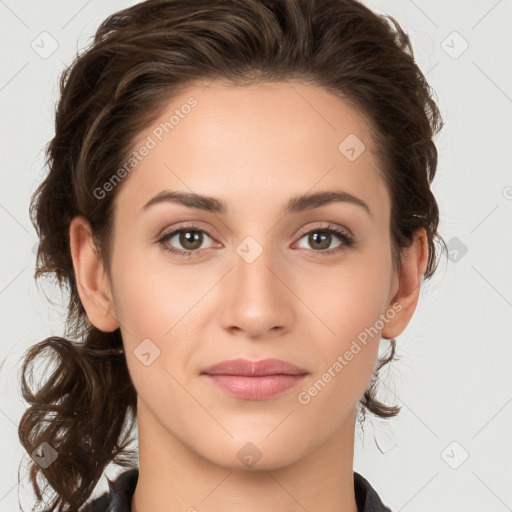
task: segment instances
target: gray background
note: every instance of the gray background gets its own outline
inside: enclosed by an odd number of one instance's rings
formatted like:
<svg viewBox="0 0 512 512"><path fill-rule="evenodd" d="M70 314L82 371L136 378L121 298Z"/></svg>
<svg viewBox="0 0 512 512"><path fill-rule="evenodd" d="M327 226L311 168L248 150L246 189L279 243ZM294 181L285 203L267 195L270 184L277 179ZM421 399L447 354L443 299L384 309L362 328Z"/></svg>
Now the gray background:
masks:
<svg viewBox="0 0 512 512"><path fill-rule="evenodd" d="M357 432L354 468L368 479L394 512L459 511L512 511L512 394L510 364L512 360L512 140L512 0L444 1L409 0L369 1L365 3L377 12L391 14L411 36L417 61L437 95L446 127L438 138L439 165L434 187L441 211L441 233L450 246L450 261L442 260L436 276L425 287L412 322L398 339L399 360L384 376L380 385L383 399L403 406L399 417L387 422L368 418L364 433ZM60 73L107 15L137 2L133 1L0 0L0 92L2 156L0 186L0 304L1 324L0 361L6 360L0 373L0 512L18 510L18 466L24 451L18 441L17 424L24 409L18 382L19 359L30 345L52 335L61 335L65 310L59 290L50 282L35 284L33 277L37 237L28 216L28 200L43 176L43 149L53 134L53 112ZM27 511L31 502L24 471L19 496ZM56 303L52 306L45 294Z"/></svg>

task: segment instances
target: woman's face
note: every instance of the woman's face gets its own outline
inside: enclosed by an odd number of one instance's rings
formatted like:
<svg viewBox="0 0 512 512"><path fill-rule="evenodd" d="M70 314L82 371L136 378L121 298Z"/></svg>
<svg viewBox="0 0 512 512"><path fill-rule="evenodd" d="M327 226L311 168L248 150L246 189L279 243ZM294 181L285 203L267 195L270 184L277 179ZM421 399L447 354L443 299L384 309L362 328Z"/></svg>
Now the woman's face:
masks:
<svg viewBox="0 0 512 512"><path fill-rule="evenodd" d="M390 196L380 174L379 165L364 120L337 97L316 86L290 82L236 87L214 82L207 86L194 86L169 103L159 119L137 139L134 160L126 166L128 176L117 192L107 185L103 190L116 194L115 227L110 288L114 315L121 328L129 370L138 395L139 425L152 425L154 436L175 441L211 462L228 467L247 465L247 454L267 469L295 461L337 437L347 436L353 426L356 406L367 387L376 363L380 338L399 315L400 305L393 300L400 284L392 265L390 231ZM292 363L306 372L302 377L212 377L202 372L218 362L240 358L256 361L272 358ZM170 192L181 194L181 200L151 200Z"/></svg>

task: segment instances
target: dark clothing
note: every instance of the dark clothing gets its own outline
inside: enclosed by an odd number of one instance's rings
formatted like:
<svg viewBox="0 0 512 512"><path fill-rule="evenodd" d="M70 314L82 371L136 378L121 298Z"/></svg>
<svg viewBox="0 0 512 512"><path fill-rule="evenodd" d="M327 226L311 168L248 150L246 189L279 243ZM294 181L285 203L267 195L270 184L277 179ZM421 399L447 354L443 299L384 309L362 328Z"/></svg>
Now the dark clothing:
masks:
<svg viewBox="0 0 512 512"><path fill-rule="evenodd" d="M130 512L131 508L131 502L138 478L138 469L130 469L120 474L113 483L107 478L110 489L110 493L105 493L82 508L83 512ZM366 479L355 471L354 473L354 485L356 501L359 512L391 512L391 510L383 504L377 493Z"/></svg>

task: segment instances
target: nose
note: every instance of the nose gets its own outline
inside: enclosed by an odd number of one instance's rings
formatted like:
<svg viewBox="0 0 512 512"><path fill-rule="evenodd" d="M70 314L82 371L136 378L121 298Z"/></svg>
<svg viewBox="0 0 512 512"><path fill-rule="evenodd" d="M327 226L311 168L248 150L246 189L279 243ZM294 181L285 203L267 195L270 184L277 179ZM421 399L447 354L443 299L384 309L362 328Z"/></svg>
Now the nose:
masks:
<svg viewBox="0 0 512 512"><path fill-rule="evenodd" d="M292 279L283 262L278 262L271 250L264 250L252 261L241 252L233 255L233 267L221 284L220 303L220 320L224 329L252 338L267 338L271 336L280 336L291 329L296 316L297 297L294 295Z"/></svg>

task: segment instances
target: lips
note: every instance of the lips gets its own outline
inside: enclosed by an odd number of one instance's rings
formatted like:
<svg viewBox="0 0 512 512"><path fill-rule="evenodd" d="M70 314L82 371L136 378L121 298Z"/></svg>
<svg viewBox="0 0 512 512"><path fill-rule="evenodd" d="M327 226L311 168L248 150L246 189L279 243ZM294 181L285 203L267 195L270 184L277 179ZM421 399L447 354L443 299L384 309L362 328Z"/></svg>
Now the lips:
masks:
<svg viewBox="0 0 512 512"><path fill-rule="evenodd" d="M258 361L252 361L245 359L235 359L218 363L203 370L201 374L218 389L235 398L247 400L264 400L283 393L293 388L307 376L308 372L304 369L287 362L275 359L269 359Z"/></svg>
<svg viewBox="0 0 512 512"><path fill-rule="evenodd" d="M249 377L254 376L285 375L295 375L293 376L303 375L309 373L304 369L299 367L288 362L276 359L268 359L257 361L251 361L247 359L240 359L236 359L223 361L213 365L203 370L201 374L218 375L232 375L245 376Z"/></svg>

